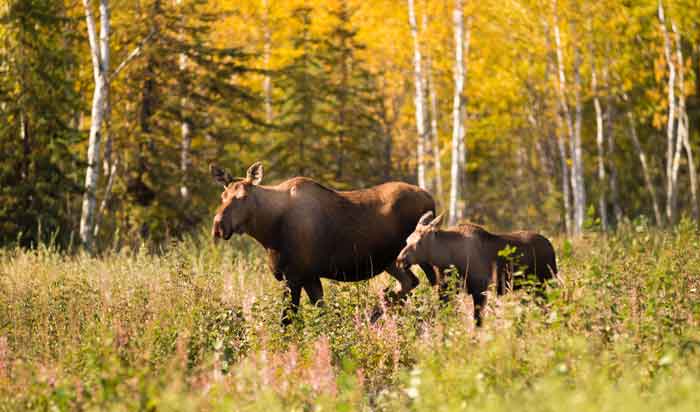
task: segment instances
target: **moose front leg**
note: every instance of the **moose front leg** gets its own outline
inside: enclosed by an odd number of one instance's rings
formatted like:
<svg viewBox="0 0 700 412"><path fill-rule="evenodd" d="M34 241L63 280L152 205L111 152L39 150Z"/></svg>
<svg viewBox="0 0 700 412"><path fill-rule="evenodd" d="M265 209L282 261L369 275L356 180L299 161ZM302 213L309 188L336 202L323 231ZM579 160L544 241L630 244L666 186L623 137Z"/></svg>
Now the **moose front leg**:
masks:
<svg viewBox="0 0 700 412"><path fill-rule="evenodd" d="M285 327L291 324L294 316L297 314L299 306L302 287L301 285L294 283L287 282L287 286L284 292L283 299L288 302L283 310L281 322L282 326Z"/></svg>
<svg viewBox="0 0 700 412"><path fill-rule="evenodd" d="M408 269L403 269L393 263L386 271L399 282L402 288L398 292L390 291L387 295L390 303L397 301L403 302L411 291L419 284L418 278Z"/></svg>

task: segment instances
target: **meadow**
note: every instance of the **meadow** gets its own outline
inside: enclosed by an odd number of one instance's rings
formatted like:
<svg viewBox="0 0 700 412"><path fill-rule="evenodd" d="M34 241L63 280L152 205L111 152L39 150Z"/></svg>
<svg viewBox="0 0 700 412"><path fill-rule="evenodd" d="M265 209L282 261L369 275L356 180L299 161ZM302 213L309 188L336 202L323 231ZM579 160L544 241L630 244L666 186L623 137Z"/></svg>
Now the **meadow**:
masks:
<svg viewBox="0 0 700 412"><path fill-rule="evenodd" d="M362 410L527 411L698 411L700 404L700 232L688 220L672 229L658 230L640 221L621 225L617 231L605 234L592 232L575 241L555 240L561 279L558 287L548 290L548 303L542 307L532 303L524 291L490 300L483 328L474 328L470 298L459 293L444 307L421 275L421 284L404 307L392 307L373 325L369 319L373 306L382 302L381 290L393 283L386 274L356 285L325 282L326 308L312 307L304 295L299 316L287 330L280 327L282 285L268 272L266 258L258 246L246 238L215 244L204 234L171 243L155 251L145 247L108 251L97 257L64 253L48 244L32 249L11 248L0 250L0 411L42 410L279 411Z"/></svg>

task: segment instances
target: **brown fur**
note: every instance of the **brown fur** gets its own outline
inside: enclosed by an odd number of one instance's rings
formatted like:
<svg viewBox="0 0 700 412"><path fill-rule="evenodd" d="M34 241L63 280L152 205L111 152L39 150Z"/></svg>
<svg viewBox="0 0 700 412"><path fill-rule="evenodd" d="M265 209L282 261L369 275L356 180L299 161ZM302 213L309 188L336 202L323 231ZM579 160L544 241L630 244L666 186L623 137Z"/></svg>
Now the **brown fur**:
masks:
<svg viewBox="0 0 700 412"><path fill-rule="evenodd" d="M302 287L314 304L322 298L321 277L350 282L366 280L386 270L401 282L401 294L405 295L418 284L418 280L412 273L399 269L395 264L396 258L421 215L436 208L430 194L415 186L400 182L385 183L368 189L353 191L336 191L305 177L295 177L274 186L257 185L262 176L262 165L256 164L249 169L246 179L230 182L230 175L212 166L212 176L226 187L222 195L222 203L217 210L212 231L213 237L228 239L233 233L247 234L256 239L268 252L271 269L277 279L286 281L291 299L289 310L296 311ZM432 285L437 282L431 271L425 270Z"/></svg>
<svg viewBox="0 0 700 412"><path fill-rule="evenodd" d="M399 253L398 261L401 266L407 266L413 264L433 265L441 272L453 266L457 269L459 275L465 282L464 286L474 299L476 324L481 324L481 310L486 302L484 293L492 282L496 281L496 289L499 294L505 293L512 284L512 273L521 268L526 275L535 275L540 283L553 277L557 272L555 252L549 240L535 232L523 231L498 234L492 233L480 226L468 223L444 230L438 230L440 217L428 223L431 216L421 218L421 222L407 240L407 246ZM512 258L512 265L506 258L498 256L498 252L507 246L513 246L516 250ZM440 283L444 288L444 280Z"/></svg>

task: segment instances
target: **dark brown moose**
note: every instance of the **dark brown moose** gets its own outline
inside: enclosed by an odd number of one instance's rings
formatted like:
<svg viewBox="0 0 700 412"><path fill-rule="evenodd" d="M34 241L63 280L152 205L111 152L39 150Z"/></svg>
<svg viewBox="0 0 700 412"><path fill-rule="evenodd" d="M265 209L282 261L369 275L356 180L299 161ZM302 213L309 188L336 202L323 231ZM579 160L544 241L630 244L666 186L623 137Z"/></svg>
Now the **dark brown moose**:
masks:
<svg viewBox="0 0 700 412"><path fill-rule="evenodd" d="M419 283L414 274L397 266L396 258L423 213L435 211L435 202L430 194L416 186L399 182L390 182L366 189L354 191L335 191L305 177L295 177L274 186L261 185L263 166L258 162L249 167L246 178L235 179L226 171L211 164L210 170L215 180L225 187L213 223L212 236L228 240L233 234L248 234L257 240L268 252L271 270L277 279L286 281L290 303L283 313L282 322L287 325L290 321L290 314L297 311L303 287L313 305L323 297L321 278L352 282L366 280L385 270L401 283L401 289L396 297L403 298ZM422 265L431 285L436 285L436 278L430 266Z"/></svg>
<svg viewBox="0 0 700 412"><path fill-rule="evenodd" d="M508 290L514 270L522 269L525 275L535 275L539 283L552 278L557 272L555 253L549 240L534 232L522 231L500 234L491 233L479 226L472 224L464 224L442 230L438 228L442 215L433 219L433 212L426 212L419 221L413 233L407 238L406 245L397 258L398 266L406 268L413 264L432 265L441 273L452 266L456 268L466 290L472 296L474 303L474 315L477 325L481 325L482 317L481 312L486 302L485 292L493 281L497 281L496 288L498 294L503 294ZM514 248L514 253L510 256L499 256L499 252L510 246ZM444 291L445 277L440 274L440 288ZM510 287L519 287L511 284Z"/></svg>

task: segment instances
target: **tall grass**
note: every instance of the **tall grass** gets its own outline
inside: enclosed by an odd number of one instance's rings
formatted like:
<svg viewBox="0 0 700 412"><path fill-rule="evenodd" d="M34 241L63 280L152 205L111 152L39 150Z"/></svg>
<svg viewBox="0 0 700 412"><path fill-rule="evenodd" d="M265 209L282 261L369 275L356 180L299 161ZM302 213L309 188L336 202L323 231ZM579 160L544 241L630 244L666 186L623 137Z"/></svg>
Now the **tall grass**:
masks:
<svg viewBox="0 0 700 412"><path fill-rule="evenodd" d="M404 307L391 308L375 325L368 318L390 280L385 274L363 284L324 283L327 307L318 310L303 299L299 319L286 330L279 327L282 287L267 270L266 258L257 246L245 239L212 246L208 239L196 238L174 243L157 255L142 250L109 252L97 259L86 255L66 255L52 248L0 250L0 411L33 410L281 410L464 410L497 411L527 410L696 411L700 405L700 234L688 222L671 231L653 231L642 224L627 226L610 236L592 234L572 244L557 241L562 284L549 292L549 303L543 307L529 303L529 296L520 292L490 300L483 329L473 327L470 298L458 294L447 307L438 306L436 294L423 282Z"/></svg>

